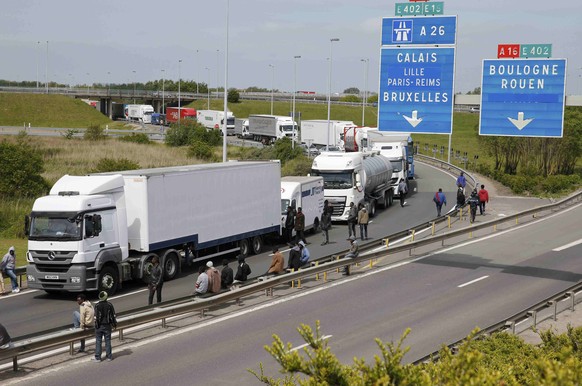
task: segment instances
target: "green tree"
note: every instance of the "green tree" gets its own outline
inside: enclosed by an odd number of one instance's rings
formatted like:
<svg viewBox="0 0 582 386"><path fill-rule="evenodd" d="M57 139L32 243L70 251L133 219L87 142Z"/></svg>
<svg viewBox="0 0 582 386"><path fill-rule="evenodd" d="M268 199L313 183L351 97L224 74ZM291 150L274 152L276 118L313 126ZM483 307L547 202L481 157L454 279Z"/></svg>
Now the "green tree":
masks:
<svg viewBox="0 0 582 386"><path fill-rule="evenodd" d="M362 102L361 98L355 95L345 95L340 98L340 101L345 102L359 103Z"/></svg>
<svg viewBox="0 0 582 386"><path fill-rule="evenodd" d="M48 191L49 187L48 183L44 179L41 174L44 170L44 163L40 151L29 144L27 136L19 136L16 143L10 143L5 140L0 143L0 195L6 198L29 197L35 197L44 194Z"/></svg>
<svg viewBox="0 0 582 386"><path fill-rule="evenodd" d="M359 95L360 93L360 92L359 88L355 87L349 87L342 92L345 94L352 94Z"/></svg>
<svg viewBox="0 0 582 386"><path fill-rule="evenodd" d="M238 91L235 89L233 88L229 90L227 97L228 102L231 103L239 103L240 99L240 95Z"/></svg>

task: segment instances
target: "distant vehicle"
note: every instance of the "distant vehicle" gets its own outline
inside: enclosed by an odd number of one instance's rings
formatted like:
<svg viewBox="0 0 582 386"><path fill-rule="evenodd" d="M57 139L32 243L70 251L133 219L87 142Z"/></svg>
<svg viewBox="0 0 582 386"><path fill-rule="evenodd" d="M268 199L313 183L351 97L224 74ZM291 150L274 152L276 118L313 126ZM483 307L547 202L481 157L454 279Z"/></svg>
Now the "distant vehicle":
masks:
<svg viewBox="0 0 582 386"><path fill-rule="evenodd" d="M470 110L471 113L479 113L480 111L480 107L471 107Z"/></svg>
<svg viewBox="0 0 582 386"><path fill-rule="evenodd" d="M176 123L179 121L190 119L191 120L196 120L197 116L197 112L195 108L175 107L166 107L166 116L167 124Z"/></svg>
<svg viewBox="0 0 582 386"><path fill-rule="evenodd" d="M165 125L166 123L166 115L164 114L157 113L153 113L151 119L151 124L156 125Z"/></svg>
<svg viewBox="0 0 582 386"><path fill-rule="evenodd" d="M210 110L199 110L197 113L197 121L208 129L220 130L222 134L224 123L224 111ZM227 112L227 135L235 135L235 117L232 112Z"/></svg>
<svg viewBox="0 0 582 386"><path fill-rule="evenodd" d="M121 103L112 103L111 106L111 118L112 120L123 119L127 119L126 115L125 114L125 105Z"/></svg>
<svg viewBox="0 0 582 386"><path fill-rule="evenodd" d="M252 138L252 136L249 131L249 120L247 119L243 119L235 118L235 134L238 138L243 139L248 139Z"/></svg>
<svg viewBox="0 0 582 386"><path fill-rule="evenodd" d="M255 141L262 142L266 144L272 144L277 140L285 137L292 138L296 138L297 130L297 124L291 117L270 115L249 115L249 131Z"/></svg>
<svg viewBox="0 0 582 386"><path fill-rule="evenodd" d="M301 123L300 136L301 134L301 142L306 143L313 144L320 148L327 145L328 138L329 140L329 145L342 147L343 141L344 131L348 128L357 126L351 121L340 121L336 120L329 121L329 139L328 136L328 120L303 120Z"/></svg>
<svg viewBox="0 0 582 386"><path fill-rule="evenodd" d="M298 207L302 207L302 212L305 217L305 230L313 230L314 232L318 230L323 210L324 196L323 177L299 176L286 176L281 179L281 227L283 228L285 223L287 207L290 206L296 210Z"/></svg>
<svg viewBox="0 0 582 386"><path fill-rule="evenodd" d="M312 145L308 147L307 144L302 143L299 146L303 151L304 154L310 157L312 157L316 156L320 154L320 150L314 145Z"/></svg>
<svg viewBox="0 0 582 386"><path fill-rule="evenodd" d="M151 123L151 116L154 112L153 106L149 105L135 105L131 104L129 105L125 105L124 110L126 119L131 120L138 121L144 123Z"/></svg>

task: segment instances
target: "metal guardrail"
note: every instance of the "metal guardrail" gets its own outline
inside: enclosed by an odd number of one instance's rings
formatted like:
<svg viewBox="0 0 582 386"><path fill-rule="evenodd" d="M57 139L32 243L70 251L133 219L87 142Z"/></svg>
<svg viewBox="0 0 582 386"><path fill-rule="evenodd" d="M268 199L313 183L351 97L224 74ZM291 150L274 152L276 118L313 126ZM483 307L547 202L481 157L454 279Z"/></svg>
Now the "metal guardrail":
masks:
<svg viewBox="0 0 582 386"><path fill-rule="evenodd" d="M202 314L209 308L234 301L238 302L241 298L264 291L268 295L272 293L275 287L295 281L380 257L407 251L411 254L413 249L441 242L443 246L445 240L468 234L472 235L476 231L492 227L496 231L497 225L514 221L518 225L520 217L533 216L546 211L554 212L568 205L572 205L582 200L582 190L558 202L534 208L498 219L478 224L473 223L468 227L414 241L414 233L419 230L434 227L437 222L449 221L454 214L435 219L408 230L396 233L386 237L379 243L377 240L362 244L360 248L360 255L354 259L340 257L346 254L348 250L316 260L318 265L297 271L273 277L207 298L194 300L188 296L164 303L164 308L147 309L143 308L130 311L127 315L120 314L117 330L119 334L119 339L123 341L123 331L128 328L160 320L165 328L167 318L197 312ZM91 337L95 334L90 331L63 331L47 335L43 332L26 339L15 341L14 347L0 351L0 361L12 359L14 371L18 370L18 357L45 349L57 347L69 344L72 352L72 343L80 339ZM398 246L390 246L388 241L407 236L411 236L411 242ZM386 246L386 250L370 252L382 245ZM446 167L457 168L447 163ZM476 179L470 177L476 184ZM24 269L20 266L17 270Z"/></svg>

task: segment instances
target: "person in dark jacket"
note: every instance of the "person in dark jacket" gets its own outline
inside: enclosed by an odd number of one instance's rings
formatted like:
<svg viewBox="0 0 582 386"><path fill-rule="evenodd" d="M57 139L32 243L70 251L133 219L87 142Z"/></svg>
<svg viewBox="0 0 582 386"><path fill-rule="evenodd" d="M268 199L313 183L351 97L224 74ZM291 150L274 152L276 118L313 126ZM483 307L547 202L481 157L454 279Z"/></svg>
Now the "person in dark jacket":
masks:
<svg viewBox="0 0 582 386"><path fill-rule="evenodd" d="M329 243L329 230L331 226L331 220L333 209L329 204L328 200L324 200L324 206L323 211L321 217L321 227L322 233L324 237L324 241L321 245L325 245Z"/></svg>
<svg viewBox="0 0 582 386"><path fill-rule="evenodd" d="M296 214L292 207L288 206L287 208L286 217L284 228L284 232L285 242L290 243L292 240L292 235L295 224L295 218Z"/></svg>
<svg viewBox="0 0 582 386"><path fill-rule="evenodd" d="M251 274L251 269L249 265L245 262L245 257L242 255L238 255L237 258L238 263L238 267L237 272L234 278L237 281L241 281L243 282L247 280L249 275Z"/></svg>
<svg viewBox="0 0 582 386"><path fill-rule="evenodd" d="M304 243L308 243L307 242L304 235L305 225L305 216L302 212L302 208L298 206L297 211L297 213L295 217L295 226L294 228L296 232L296 238L295 242L298 243L299 241L303 241Z"/></svg>
<svg viewBox="0 0 582 386"><path fill-rule="evenodd" d="M438 192L436 192L434 198L433 196L433 200L435 203L437 211L437 216L440 217L441 215L442 206L444 205L446 206L447 204L446 197L442 190L442 188L439 188Z"/></svg>
<svg viewBox="0 0 582 386"><path fill-rule="evenodd" d="M5 327L1 324L0 325L0 349L6 349L12 347L13 345L11 341L11 338Z"/></svg>
<svg viewBox="0 0 582 386"><path fill-rule="evenodd" d="M153 302L154 293L157 293L157 303L161 303L162 299L163 275L161 267L159 263L159 259L156 255L152 259L152 270L150 276L150 280L148 284L149 295L148 300L148 305L151 305Z"/></svg>
<svg viewBox="0 0 582 386"><path fill-rule="evenodd" d="M112 304L107 301L108 295L104 290L99 293L99 301L94 308L95 310L95 331L96 335L95 348L95 355L92 361L101 362L102 344L103 337L105 341L106 355L107 361L112 361L111 335L112 329L116 329L117 325L115 310Z"/></svg>
<svg viewBox="0 0 582 386"><path fill-rule="evenodd" d="M229 267L228 263L229 263L227 259L223 259L222 263L223 267L221 273L221 287L224 289L228 289L232 284L234 280L234 276L232 268Z"/></svg>
<svg viewBox="0 0 582 386"><path fill-rule="evenodd" d="M353 236L356 237L356 227L358 220L358 211L354 203L350 201L350 206L348 214L347 223L348 227L349 237Z"/></svg>
<svg viewBox="0 0 582 386"><path fill-rule="evenodd" d="M294 244L290 250L289 254L288 265L288 269L292 269L296 271L300 268L301 264L301 251L299 245L295 244Z"/></svg>
<svg viewBox="0 0 582 386"><path fill-rule="evenodd" d="M457 192L457 208L461 208L465 203L465 196L462 187L458 187Z"/></svg>

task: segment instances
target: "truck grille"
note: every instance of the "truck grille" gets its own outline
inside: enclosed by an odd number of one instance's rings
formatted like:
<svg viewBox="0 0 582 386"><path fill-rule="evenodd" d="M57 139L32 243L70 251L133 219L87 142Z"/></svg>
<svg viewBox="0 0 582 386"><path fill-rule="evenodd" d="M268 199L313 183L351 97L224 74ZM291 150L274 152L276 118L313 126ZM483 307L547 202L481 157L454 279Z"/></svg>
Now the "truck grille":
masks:
<svg viewBox="0 0 582 386"><path fill-rule="evenodd" d="M344 214L345 208L346 198L344 197L325 197L325 198L333 209L332 216L334 217L338 217Z"/></svg>
<svg viewBox="0 0 582 386"><path fill-rule="evenodd" d="M69 265L76 253L75 251L28 251L36 264L47 265Z"/></svg>

